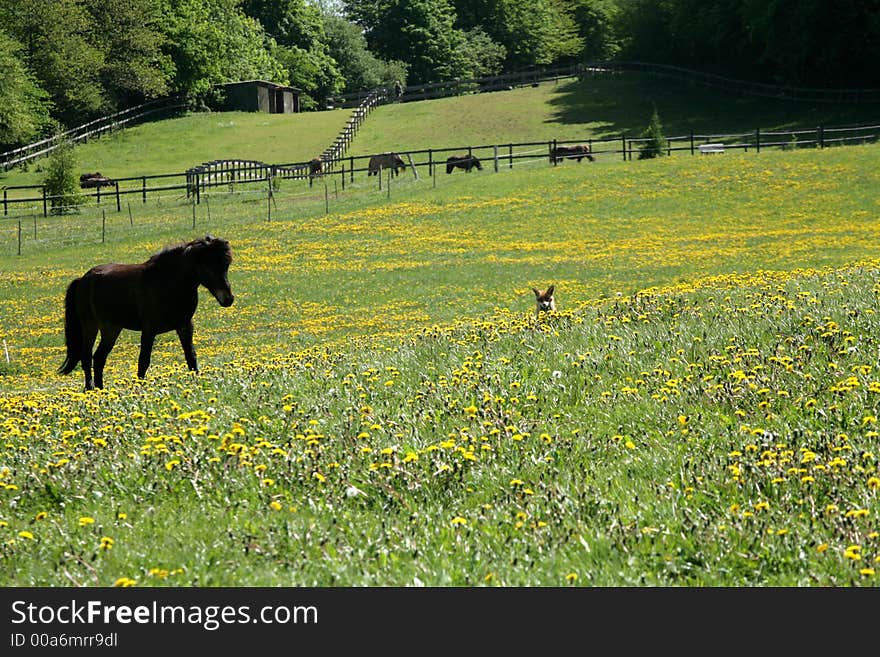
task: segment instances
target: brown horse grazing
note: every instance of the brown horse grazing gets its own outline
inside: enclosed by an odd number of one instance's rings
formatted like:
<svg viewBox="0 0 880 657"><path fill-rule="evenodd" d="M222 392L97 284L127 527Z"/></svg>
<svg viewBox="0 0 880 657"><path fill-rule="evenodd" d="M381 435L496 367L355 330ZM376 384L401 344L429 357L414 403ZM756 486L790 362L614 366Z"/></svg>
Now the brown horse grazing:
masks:
<svg viewBox="0 0 880 657"><path fill-rule="evenodd" d="M232 306L234 299L227 277L232 258L229 242L208 235L204 238L164 249L141 264L105 264L94 267L68 285L65 296L65 328L66 358L58 370L59 374L69 374L81 363L85 378L85 389L103 388L103 366L122 329L141 331L138 377L143 379L149 366L155 337L159 334L173 330L177 332L189 370L198 371L193 341L193 318L198 302L198 287L203 284L224 308ZM99 331L102 336L93 356L91 351ZM91 376L94 360L94 382Z"/></svg>
<svg viewBox="0 0 880 657"><path fill-rule="evenodd" d="M378 175L381 169L391 169L393 175L398 175L398 169L405 169L405 164L401 157L396 153L392 152L388 152L371 156L368 166L368 176Z"/></svg>
<svg viewBox="0 0 880 657"><path fill-rule="evenodd" d="M469 173L473 167L478 170L482 170L482 166L480 161L476 156L470 155L464 155L462 156L450 156L446 161L446 173L451 174L455 168L460 168Z"/></svg>
<svg viewBox="0 0 880 657"><path fill-rule="evenodd" d="M553 149L551 153L551 161L554 165L561 160L566 159L576 159L578 163L585 157L592 162L595 160L588 145L584 144L569 146L558 146Z"/></svg>
<svg viewBox="0 0 880 657"><path fill-rule="evenodd" d="M309 161L309 174L311 178L322 173L323 168L321 158L315 157Z"/></svg>

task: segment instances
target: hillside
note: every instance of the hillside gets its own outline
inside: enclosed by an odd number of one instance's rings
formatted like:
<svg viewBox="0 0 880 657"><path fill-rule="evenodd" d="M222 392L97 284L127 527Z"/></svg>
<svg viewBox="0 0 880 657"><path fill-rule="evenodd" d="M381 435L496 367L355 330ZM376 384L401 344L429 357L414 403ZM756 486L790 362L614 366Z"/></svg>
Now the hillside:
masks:
<svg viewBox="0 0 880 657"><path fill-rule="evenodd" d="M808 103L727 94L719 91L637 73L620 73L578 80L568 79L510 90L381 106L369 116L346 154L357 156L392 150L410 150L519 142L583 139L616 136L623 132L635 137L641 135L656 105L667 136L708 133L782 129L812 130L818 127L880 123L880 107L868 105ZM331 144L350 116L350 110L341 109L288 115L234 112L194 114L134 127L75 147L80 170L99 171L112 177L181 172L201 162L226 158L253 159L269 163L303 162L321 153ZM26 168L0 173L0 185L40 184L44 159Z"/></svg>

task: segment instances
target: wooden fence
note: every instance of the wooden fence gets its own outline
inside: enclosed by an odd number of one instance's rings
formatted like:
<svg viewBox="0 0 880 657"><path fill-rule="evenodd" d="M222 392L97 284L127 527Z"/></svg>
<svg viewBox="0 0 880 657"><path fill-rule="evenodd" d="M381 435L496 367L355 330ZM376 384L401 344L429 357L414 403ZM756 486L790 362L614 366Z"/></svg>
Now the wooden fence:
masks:
<svg viewBox="0 0 880 657"><path fill-rule="evenodd" d="M123 211L123 199L146 201L170 193L178 202L200 204L204 193L229 194L244 191L270 190L282 180L307 180L310 187L315 179L336 180L344 189L369 170L370 155L347 157L341 154L324 160L324 172L316 177L309 174L309 161L273 164L247 160L215 160L180 173L134 176L115 179L112 186L85 191L79 195L86 200L93 199L98 205L109 204L118 212ZM648 139L623 135L583 140L559 140L420 149L400 152L415 177L420 170L432 177L445 169L446 158L452 155L470 154L476 156L495 171L528 163L560 164L551 154L556 145L587 144L597 161L616 159L627 161L637 159ZM698 155L705 151L699 146L712 145L711 152L738 151L757 153L765 149L823 148L840 145L875 142L880 140L880 124L854 127L819 127L809 130L768 131L759 129L735 134L690 134L667 137L665 150L668 155L675 153ZM26 214L36 213L48 216L53 197L47 194L43 185L1 187L3 215L19 207ZM333 152L338 152L347 141L336 141ZM382 185L382 176L378 176L375 184Z"/></svg>
<svg viewBox="0 0 880 657"><path fill-rule="evenodd" d="M822 89L781 86L735 79L669 65L630 61L597 61L560 67L540 68L488 77L455 80L428 84L407 86L397 102L406 102L531 86L544 82L576 77L592 77L625 72L636 72L659 77L673 78L692 84L724 90L733 93L808 102L865 103L880 103L880 89ZM395 99L390 88L380 87L373 90L340 95L331 99L332 104L341 107L351 107L357 105L362 99L379 89L388 101Z"/></svg>
<svg viewBox="0 0 880 657"><path fill-rule="evenodd" d="M182 96L174 96L153 100L97 119L40 141L0 154L0 168L6 171L13 167L46 155L50 153L64 142L86 142L93 137L129 126L134 123L159 114L169 117L181 112L187 108Z"/></svg>

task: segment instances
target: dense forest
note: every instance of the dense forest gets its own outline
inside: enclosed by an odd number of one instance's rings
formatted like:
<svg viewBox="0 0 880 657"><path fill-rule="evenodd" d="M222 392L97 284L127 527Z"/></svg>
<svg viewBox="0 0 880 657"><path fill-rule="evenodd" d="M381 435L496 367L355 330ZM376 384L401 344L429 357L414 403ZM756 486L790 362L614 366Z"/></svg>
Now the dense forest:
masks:
<svg viewBox="0 0 880 657"><path fill-rule="evenodd" d="M738 78L786 85L825 88L880 88L880 0L199 0L197 0L0 0L0 146L12 146L152 98L181 93L194 100L219 83L260 78L301 88L303 109L314 109L336 94L370 88L397 80L417 84L491 75L530 68L612 59L672 64Z"/></svg>

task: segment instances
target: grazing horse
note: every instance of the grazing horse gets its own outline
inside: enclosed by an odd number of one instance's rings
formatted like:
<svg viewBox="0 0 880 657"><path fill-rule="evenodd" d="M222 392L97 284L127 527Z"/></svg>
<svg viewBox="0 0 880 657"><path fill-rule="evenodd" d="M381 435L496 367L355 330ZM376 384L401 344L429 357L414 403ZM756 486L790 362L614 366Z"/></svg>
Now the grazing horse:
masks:
<svg viewBox="0 0 880 657"><path fill-rule="evenodd" d="M68 285L65 296L65 330L66 358L57 371L61 374L69 374L81 363L85 378L85 389L103 388L103 366L122 329L141 332L137 377L144 378L149 365L155 336L173 330L177 332L189 370L198 371L193 341L193 316L197 307L199 285L205 286L223 308L232 306L234 298L226 275L232 260L230 245L226 240L208 236L164 249L140 264L106 264L93 267ZM99 331L101 338L93 356L92 349ZM91 375L94 361L94 381Z"/></svg>
<svg viewBox="0 0 880 657"><path fill-rule="evenodd" d="M576 159L579 163L585 156L591 163L595 159L591 153L590 147L585 144L580 144L571 146L558 146L553 149L551 153L551 161L554 165L561 160L566 159Z"/></svg>
<svg viewBox="0 0 880 657"><path fill-rule="evenodd" d="M322 173L323 169L323 165L321 159L316 157L309 161L309 176L313 177Z"/></svg>
<svg viewBox="0 0 880 657"><path fill-rule="evenodd" d="M368 166L368 176L378 175L381 169L390 169L393 175L398 175L399 169L405 169L405 164L401 157L396 153L392 152L388 152L371 156Z"/></svg>
<svg viewBox="0 0 880 657"><path fill-rule="evenodd" d="M476 156L470 155L464 155L462 156L450 156L446 161L446 173L448 174L452 173L455 168L460 168L469 173L473 167L482 171L482 166L480 161Z"/></svg>
<svg viewBox="0 0 880 657"><path fill-rule="evenodd" d="M99 188L105 186L110 186L114 185L114 181L111 179L104 176L99 172L93 173L80 174L80 187L84 189L87 188Z"/></svg>

